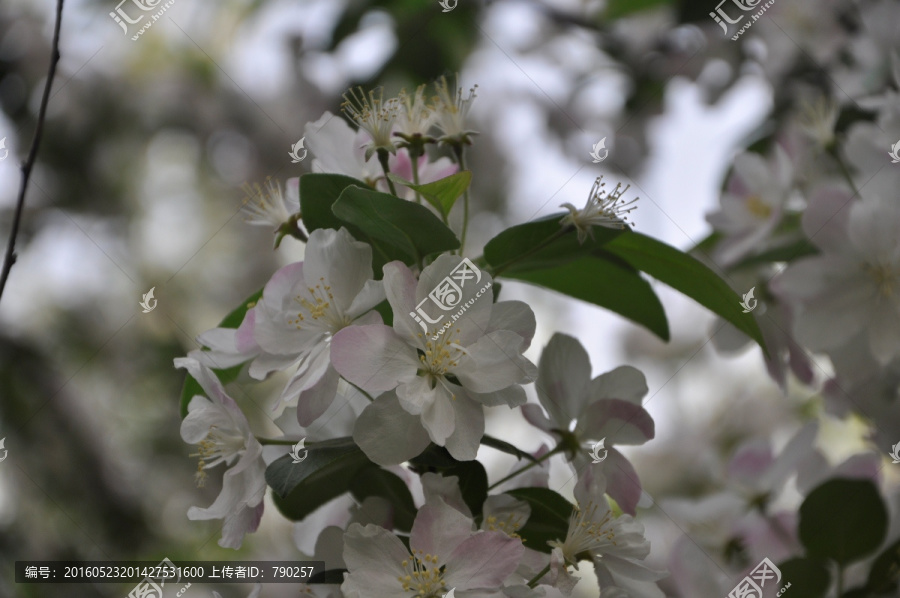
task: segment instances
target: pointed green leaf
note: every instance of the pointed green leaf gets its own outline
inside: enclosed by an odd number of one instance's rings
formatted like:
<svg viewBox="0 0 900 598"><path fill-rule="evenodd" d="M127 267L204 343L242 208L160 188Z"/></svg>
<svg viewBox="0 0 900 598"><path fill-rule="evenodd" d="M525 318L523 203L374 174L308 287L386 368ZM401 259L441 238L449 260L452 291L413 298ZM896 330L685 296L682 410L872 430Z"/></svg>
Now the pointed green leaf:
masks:
<svg viewBox="0 0 900 598"><path fill-rule="evenodd" d="M815 557L832 559L842 566L860 560L877 549L884 540L887 533L888 516L885 504L877 488L871 481L855 479L830 479L811 491L800 507L799 537L808 554Z"/></svg>
<svg viewBox="0 0 900 598"><path fill-rule="evenodd" d="M533 462L537 462L537 459L530 454L522 450L510 443L485 434L482 438L481 444L514 456L520 459L525 459Z"/></svg>
<svg viewBox="0 0 900 598"><path fill-rule="evenodd" d="M557 540L562 542L567 534L570 517L574 508L572 504L556 492L545 488L522 488L505 492L510 496L527 502L531 508L531 513L527 522L517 533L521 536L526 547L548 554L553 550L546 542Z"/></svg>
<svg viewBox="0 0 900 598"><path fill-rule="evenodd" d="M377 466L364 467L357 472L350 481L349 489L354 498L361 502L371 496L377 496L385 499L393 506L393 520L395 528L405 532L410 531L417 511L412 496L406 483L396 475Z"/></svg>
<svg viewBox="0 0 900 598"><path fill-rule="evenodd" d="M619 257L632 266L688 296L729 322L758 343L765 352L766 348L756 320L752 314L744 314L740 304L740 298L730 286L708 267L688 254L648 236L632 231L627 231L603 245L603 249Z"/></svg>
<svg viewBox="0 0 900 598"><path fill-rule="evenodd" d="M338 218L359 228L368 238L383 242L400 250L408 258L407 263L413 263L428 255L460 248L460 243L454 233L424 206L398 198L392 195L354 186L346 188L331 208Z"/></svg>
<svg viewBox="0 0 900 598"><path fill-rule="evenodd" d="M827 595L831 582L831 574L823 561L811 558L794 558L778 565L782 575L780 584L782 588L789 582L792 587L803 588L803 598L823 598Z"/></svg>
<svg viewBox="0 0 900 598"><path fill-rule="evenodd" d="M274 489L273 499L280 512L291 520L301 520L328 501L348 491L350 482L359 470L370 462L349 436L317 443L307 447L308 453L306 459L300 463L294 463L290 455L286 455L276 460L267 467L265 475L267 483Z"/></svg>
<svg viewBox="0 0 900 598"><path fill-rule="evenodd" d="M471 171L461 171L439 180L424 184L415 184L393 174L388 175L395 182L417 191L446 218L457 200L468 188L471 182L472 175Z"/></svg>

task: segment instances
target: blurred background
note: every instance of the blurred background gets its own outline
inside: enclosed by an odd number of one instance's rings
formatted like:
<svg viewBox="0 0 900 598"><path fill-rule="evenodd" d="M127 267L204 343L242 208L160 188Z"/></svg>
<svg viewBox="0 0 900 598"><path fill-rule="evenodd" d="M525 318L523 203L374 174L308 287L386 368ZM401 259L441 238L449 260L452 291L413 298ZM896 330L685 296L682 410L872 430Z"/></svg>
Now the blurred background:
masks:
<svg viewBox="0 0 900 598"><path fill-rule="evenodd" d="M110 17L117 0L66 0L59 69L18 242L19 255L0 305L0 433L9 456L0 465L0 596L124 596L130 588L117 585L15 585L11 579L14 560L300 559L293 527L268 502L262 528L237 552L217 547L221 522L189 522L188 506L209 504L218 493L219 475L201 490L192 481L197 462L179 436L178 399L184 374L173 369L172 359L198 347L195 338L263 284L279 266L302 258L303 246L289 238L274 252L270 231L244 223L241 185L302 175L311 161L292 164L288 153L308 122L340 109L341 95L350 85L384 85L389 94L459 72L462 87L479 86L472 116L479 133L468 163L474 172L470 251L474 257L489 238L509 225L560 211L562 202L582 205L596 175L632 186L628 196L640 196L636 228L685 250L710 234L704 215L717 207L719 191L734 154L777 125L779 114L822 84L815 76L816 48L806 40L821 8L811 0L782 0L770 11L781 27L760 20L751 39L733 43L708 16L713 3L682 0L462 0L448 13L434 0L177 0L136 40L137 25L124 30ZM648 374L648 408L657 422L657 439L629 453L647 491L641 516L653 545L651 561L661 568L683 525L655 503L662 496L699 496L738 441L759 434L783 444L818 398L793 385L785 397L766 375L758 348L723 359L712 348L713 317L686 298L659 288L673 329L669 345L606 311L513 282L503 287L505 298L527 300L538 316L538 333L529 355L534 361L554 331L576 335L590 351L595 375L627 362ZM53 0L4 0L0 6L0 134L9 153L0 163L0 241L7 243L22 159L28 151L47 68L55 4ZM275 435L272 386L246 385L239 398L258 435ZM542 442L516 413L493 409L487 432L533 451ZM823 432L827 453L838 459L861 447L859 423L827 419ZM495 480L512 465L512 458L486 448L481 456ZM185 596L246 596L249 587L192 587ZM550 486L570 495L571 472L556 462ZM604 163L594 164L589 151L603 137L610 152ZM295 596L294 586L269 585L262 596ZM158 307L145 314L137 303L153 287ZM595 580L586 571L578 596L596 596Z"/></svg>

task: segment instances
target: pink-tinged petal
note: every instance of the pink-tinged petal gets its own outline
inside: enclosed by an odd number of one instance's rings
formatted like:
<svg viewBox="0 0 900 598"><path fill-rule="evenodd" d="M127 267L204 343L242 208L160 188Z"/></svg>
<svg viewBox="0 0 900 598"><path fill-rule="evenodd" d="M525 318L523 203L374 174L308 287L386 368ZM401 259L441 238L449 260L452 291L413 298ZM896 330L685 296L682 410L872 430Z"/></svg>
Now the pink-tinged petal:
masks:
<svg viewBox="0 0 900 598"><path fill-rule="evenodd" d="M854 203L853 197L849 191L841 187L823 187L815 190L810 194L807 207L804 211L801 220L802 229L808 238L820 248L830 251L843 252L847 251L847 231L850 209Z"/></svg>
<svg viewBox="0 0 900 598"><path fill-rule="evenodd" d="M466 347L466 353L459 361L459 365L451 370L457 377L465 388L480 393L486 393L498 391L515 384L529 383L536 378L537 371L534 365L522 356L524 341L518 334L508 331L495 331L480 338L473 344Z"/></svg>
<svg viewBox="0 0 900 598"><path fill-rule="evenodd" d="M386 299L385 289L382 281L369 280L365 284L362 289L356 296L346 313L348 317L355 321L356 325L376 323L369 321L361 321L367 316L374 313L378 318L378 323L382 323L380 315L375 312L370 312L373 308Z"/></svg>
<svg viewBox="0 0 900 598"><path fill-rule="evenodd" d="M900 355L900 305L891 298L885 298L879 302L870 313L870 322L868 326L869 334L869 345L873 356L877 359L879 363L885 366Z"/></svg>
<svg viewBox="0 0 900 598"><path fill-rule="evenodd" d="M240 352L246 354L254 354L259 352L260 348L256 342L254 336L256 314L255 307L246 312L245 316L235 335L235 348Z"/></svg>
<svg viewBox="0 0 900 598"><path fill-rule="evenodd" d="M342 587L343 592L356 591L362 596L377 598L391 598L412 594L403 592L398 577L406 576L407 572L400 563L411 558L409 553L401 541L389 531L371 524L364 526L354 522L344 536L343 558L349 570Z"/></svg>
<svg viewBox="0 0 900 598"><path fill-rule="evenodd" d="M250 366L249 371L250 376L257 380L264 380L272 371L283 371L297 365L299 358L295 355L278 355L263 353L253 360Z"/></svg>
<svg viewBox="0 0 900 598"><path fill-rule="evenodd" d="M900 208L894 198L873 198L857 202L851 209L848 224L848 235L854 248L863 255L875 257L893 262L900 257L900 244L897 233L897 224L900 220Z"/></svg>
<svg viewBox="0 0 900 598"><path fill-rule="evenodd" d="M306 351L310 345L318 340L322 333L321 329L309 326L301 328L290 322L298 316L296 311L289 312L279 305L272 305L282 301L278 298L268 301L265 296L255 307L254 338L263 351L270 354L295 356Z"/></svg>
<svg viewBox="0 0 900 598"><path fill-rule="evenodd" d="M818 431L818 422L814 420L804 425L787 444L760 480L763 489L778 490L782 488L789 478L797 469L799 465L814 449L814 444Z"/></svg>
<svg viewBox="0 0 900 598"><path fill-rule="evenodd" d="M493 296L491 290L492 280L489 274L482 271L472 264L463 262L463 258L446 254L439 257L422 271L416 290L415 309L420 316L436 323L428 323L429 332L434 335L440 327L447 323L451 323L451 329L444 334L450 335L455 343L467 347L483 336L490 320Z"/></svg>
<svg viewBox="0 0 900 598"><path fill-rule="evenodd" d="M483 519L482 526L490 525L488 522L490 517L495 517L498 522L514 521L521 526L527 521L531 513L530 505L526 502L515 498L507 494L491 495L483 502ZM488 531L497 531L488 529Z"/></svg>
<svg viewBox="0 0 900 598"><path fill-rule="evenodd" d="M413 524L410 536L410 545L412 549L437 556L440 564L445 564L456 548L473 534L474 524L471 518L466 516L440 500L432 504L427 504L420 509Z"/></svg>
<svg viewBox="0 0 900 598"><path fill-rule="evenodd" d="M527 401L527 396L524 389L519 385L513 385L495 392L485 393L478 393L467 390L467 394L476 402L486 406L493 407L499 406L516 407L524 405Z"/></svg>
<svg viewBox="0 0 900 598"><path fill-rule="evenodd" d="M434 390L430 401L424 404L421 415L421 421L434 443L440 446L444 446L449 436L453 433L456 426L456 413L451 402L463 400L460 396L452 399L450 390L438 383ZM400 391L403 387L397 389L400 397Z"/></svg>
<svg viewBox="0 0 900 598"><path fill-rule="evenodd" d="M402 381L411 379L415 375L419 365L414 348L401 339L390 327L383 325L370 325L366 326L350 326L339 331L332 339L331 354L332 366L349 381L359 387L372 392L381 392L393 389Z"/></svg>
<svg viewBox="0 0 900 598"><path fill-rule="evenodd" d="M398 386L396 390L397 397L404 410L413 415L421 416L425 409L428 407L436 400L439 390L437 386L432 389L431 380L423 376L416 376L407 382Z"/></svg>
<svg viewBox="0 0 900 598"><path fill-rule="evenodd" d="M282 395L282 401L291 402L303 392L312 388L320 382L330 367L330 348L323 337L321 342L313 346L310 351L303 356L297 370L285 386Z"/></svg>
<svg viewBox="0 0 900 598"><path fill-rule="evenodd" d="M387 264L383 267L384 276L383 280L385 294L394 314L393 327L397 334L403 338L415 339L416 345L423 345L421 338L426 332L417 322L415 316L417 307L416 292L418 281L410 269L403 262L395 261Z"/></svg>
<svg viewBox="0 0 900 598"><path fill-rule="evenodd" d="M262 501L265 494L266 484L264 476L265 464L261 458L262 448L256 443L258 450L252 451L248 449L241 457L235 466L227 470L223 476L222 490L213 503L207 508L190 507L187 514L190 520L224 519L236 513L246 506L254 507Z"/></svg>
<svg viewBox="0 0 900 598"><path fill-rule="evenodd" d="M742 444L736 451L728 465L728 477L744 485L755 487L755 482L774 464L774 459L768 439L753 439Z"/></svg>
<svg viewBox="0 0 900 598"><path fill-rule="evenodd" d="M669 555L668 566L675 586L679 591L679 596L691 597L710 596L725 596L731 587L735 585L730 575L723 572L719 564L689 536L683 535L676 540Z"/></svg>
<svg viewBox="0 0 900 598"><path fill-rule="evenodd" d="M198 395L192 398L188 407L189 413L182 421L180 431L183 440L189 444L197 444L207 436L212 426L222 429L231 429L234 425L234 418L224 407L202 396Z"/></svg>
<svg viewBox="0 0 900 598"><path fill-rule="evenodd" d="M550 572L541 580L547 580L542 583L548 583L560 591L565 596L570 596L581 578L573 575L568 572L567 566L561 549L557 547L552 549L550 560Z"/></svg>
<svg viewBox="0 0 900 598"><path fill-rule="evenodd" d="M596 467L601 467L607 481L606 493L618 504L622 511L632 516L636 515L636 507L641 497L642 487L638 474L625 456L615 449L611 448L605 461Z"/></svg>
<svg viewBox="0 0 900 598"><path fill-rule="evenodd" d="M594 518L603 517L605 513L609 511L609 507L604 495L606 492L607 483L606 478L599 468L589 467L579 467L578 478L573 493L577 503L580 505L586 505L592 502L599 506L597 514Z"/></svg>
<svg viewBox="0 0 900 598"><path fill-rule="evenodd" d="M552 337L542 353L538 366L538 378L535 386L541 403L557 428L568 430L571 421L580 417L587 405L587 393L591 370L589 358L581 343L575 338L558 333Z"/></svg>
<svg viewBox="0 0 900 598"><path fill-rule="evenodd" d="M591 381L588 392L591 399L618 399L641 405L642 399L648 391L646 379L642 372L632 366L620 366L612 371L602 374Z"/></svg>
<svg viewBox="0 0 900 598"><path fill-rule="evenodd" d="M379 465L386 466L402 463L422 453L430 442L427 431L423 428L418 417L409 414L402 409L394 393L387 393L376 398L374 402L367 406L360 415L353 430L353 438L368 458Z"/></svg>
<svg viewBox="0 0 900 598"><path fill-rule="evenodd" d="M344 227L336 231L332 229L317 229L310 234L306 249L304 264L304 279L308 287L313 288L321 285L323 295L327 293L328 300L333 301L341 313L347 313L353 300L363 289L366 283L373 278L372 263L372 249L368 244L357 241Z"/></svg>
<svg viewBox="0 0 900 598"><path fill-rule="evenodd" d="M595 571L603 596L613 598L631 598L635 597L648 598L665 598L665 594L652 582L635 580L627 576L619 574L614 568L617 563L612 560L608 562L605 556L601 559L594 559Z"/></svg>
<svg viewBox="0 0 900 598"><path fill-rule="evenodd" d="M459 476L449 476L445 477L440 474L427 472L422 475L421 480L426 504L433 504L439 499L449 506L460 512L467 517L472 517L472 513L463 498L459 485Z"/></svg>
<svg viewBox="0 0 900 598"><path fill-rule="evenodd" d="M590 404L577 424L576 433L580 438L595 440L606 438L606 446L617 445L640 445L655 437L655 425L653 419L645 409L638 404L616 399L601 399Z"/></svg>
<svg viewBox="0 0 900 598"><path fill-rule="evenodd" d="M532 425L546 432L551 432L549 431L556 426L545 416L542 408L538 405L532 404L527 404L522 406L522 413L524 418Z"/></svg>
<svg viewBox="0 0 900 598"><path fill-rule="evenodd" d="M612 555L604 555L602 559L608 569L616 575L626 577L638 581L643 581L654 582L662 579L668 576L668 572L663 570L658 570L652 569L638 562Z"/></svg>
<svg viewBox="0 0 900 598"><path fill-rule="evenodd" d="M240 411L233 399L227 394L223 386L215 374L209 368L204 366L194 359L188 358L175 358L174 362L175 368L184 368L199 383L201 387L213 401L219 403L231 412Z"/></svg>
<svg viewBox="0 0 900 598"><path fill-rule="evenodd" d="M510 330L524 339L523 351L528 349L535 333L536 327L536 322L534 313L526 303L519 301L501 301L494 304L491 312L491 316L488 327L484 333L488 333L499 330Z"/></svg>
<svg viewBox="0 0 900 598"><path fill-rule="evenodd" d="M422 184L433 182L447 177L458 172L458 166L453 161L446 157L442 157L432 162L428 161L427 156L423 156L419 161L420 171L420 180Z"/></svg>
<svg viewBox="0 0 900 598"><path fill-rule="evenodd" d="M261 521L265 503L261 502L257 505L252 507L243 507L229 517L226 517L222 532L222 537L218 543L221 547L237 549L241 547L243 538L246 533L252 533L256 531ZM258 595L258 591L254 591L251 595Z"/></svg>
<svg viewBox="0 0 900 598"><path fill-rule="evenodd" d="M513 538L502 532L480 532L463 542L456 548L446 564L445 582L451 587L457 587L461 589L498 588L502 586L504 580L516 569L525 551L521 539Z"/></svg>
<svg viewBox="0 0 900 598"><path fill-rule="evenodd" d="M452 434L446 439L445 446L452 456L459 461L473 461L476 457L485 426L483 409L481 405L469 399L463 392L459 392L451 404L455 414L455 426Z"/></svg>
<svg viewBox="0 0 900 598"><path fill-rule="evenodd" d="M263 291L263 296L261 300L267 302L271 307L279 309L283 308L285 298L290 297L296 284L304 282L304 276L303 272L304 262L296 262L285 266L277 270L266 284Z"/></svg>
<svg viewBox="0 0 900 598"><path fill-rule="evenodd" d="M304 427L308 427L326 412L328 408L332 403L337 393L340 376L334 368L329 366L316 384L299 394L297 406L297 419L299 424Z"/></svg>

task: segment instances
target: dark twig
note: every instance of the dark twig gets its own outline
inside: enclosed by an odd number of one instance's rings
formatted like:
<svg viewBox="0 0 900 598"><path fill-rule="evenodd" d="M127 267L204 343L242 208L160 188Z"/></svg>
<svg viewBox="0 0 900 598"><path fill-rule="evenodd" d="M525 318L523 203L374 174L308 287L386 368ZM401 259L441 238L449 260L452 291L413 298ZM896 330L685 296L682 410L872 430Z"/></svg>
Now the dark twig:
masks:
<svg viewBox="0 0 900 598"><path fill-rule="evenodd" d="M21 167L22 175L22 180L17 200L12 227L4 258L2 270L0 274L0 296L1 298L11 269L16 260L15 245L23 211L25 197L31 173L35 163L43 131L47 107L53 82L60 57L59 50L59 43L63 6L64 0L58 0L57 4L56 17L51 53L51 60L40 106L37 123L29 153L26 160Z"/></svg>

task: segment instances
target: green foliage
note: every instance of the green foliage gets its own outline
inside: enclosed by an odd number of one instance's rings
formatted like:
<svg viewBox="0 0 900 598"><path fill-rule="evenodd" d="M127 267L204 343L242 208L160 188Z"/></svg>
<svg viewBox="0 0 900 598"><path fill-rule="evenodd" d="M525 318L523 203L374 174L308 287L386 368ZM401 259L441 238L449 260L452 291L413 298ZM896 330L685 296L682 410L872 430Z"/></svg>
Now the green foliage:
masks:
<svg viewBox="0 0 900 598"><path fill-rule="evenodd" d="M456 461L446 449L432 443L418 456L410 460L413 471L421 475L427 472L438 473L446 477L455 476L459 479L459 485L464 501L472 513L476 517L480 516L484 502L488 494L488 483L486 471L481 463L477 461Z"/></svg>
<svg viewBox="0 0 900 598"><path fill-rule="evenodd" d="M238 328L242 322L248 310L261 298L263 290L261 289L245 300L219 323L219 328ZM190 374L186 374L185 381L183 385L180 400L180 411L182 419L187 416L189 403L194 396L201 395L205 396L205 393L199 384ZM240 364L232 367L220 369L212 368L223 385L235 380L239 374L243 366ZM205 346L203 350L209 350Z"/></svg>
<svg viewBox="0 0 900 598"><path fill-rule="evenodd" d="M800 508L799 537L809 556L832 559L842 567L859 560L876 550L882 544L887 532L888 514L883 500L874 484L867 480L843 479L830 479L814 489L806 498Z"/></svg>
<svg viewBox="0 0 900 598"><path fill-rule="evenodd" d="M384 243L400 251L408 264L416 263L426 256L459 248L460 244L454 233L424 206L384 193L355 186L346 187L332 207L333 214L342 221L356 226L365 236L362 240Z"/></svg>
<svg viewBox="0 0 900 598"><path fill-rule="evenodd" d="M549 554L553 548L546 543L556 540L563 541L566 536L570 518L574 508L572 504L556 492L545 488L519 488L505 493L528 503L531 508L531 513L527 522L518 532L526 547Z"/></svg>
<svg viewBox="0 0 900 598"><path fill-rule="evenodd" d="M472 175L471 171L461 171L439 180L424 184L415 184L392 174L388 176L395 182L401 184L419 192L442 216L445 223L450 212L458 198L463 195L471 183Z"/></svg>
<svg viewBox="0 0 900 598"><path fill-rule="evenodd" d="M416 513L416 508L411 494L405 482L396 475L377 466L364 467L353 476L349 483L349 489L354 498L361 502L371 496L376 496L386 499L391 505L393 509L393 522L396 529L407 533L411 530Z"/></svg>
<svg viewBox="0 0 900 598"><path fill-rule="evenodd" d="M286 517L292 520L301 520L328 501L350 490L350 483L360 470L371 463L356 445L350 436L321 442L307 448L308 452L307 458L300 463L294 463L290 455L284 455L269 465L265 473L266 482L274 489L274 501L280 512Z"/></svg>
<svg viewBox="0 0 900 598"><path fill-rule="evenodd" d="M831 575L824 563L819 560L810 558L795 558L778 565L779 569L782 573L782 586L787 582L791 583L792 587L803 588L803 597L808 598L825 598L831 583Z"/></svg>
<svg viewBox="0 0 900 598"><path fill-rule="evenodd" d="M672 0L609 0L607 6L605 15L607 19L612 20L631 15L635 13L665 6L670 6L673 4Z"/></svg>
<svg viewBox="0 0 900 598"><path fill-rule="evenodd" d="M888 592L896 592L900 578L900 541L897 541L883 551L876 559L869 573L865 588L871 593L877 595L884 594Z"/></svg>

